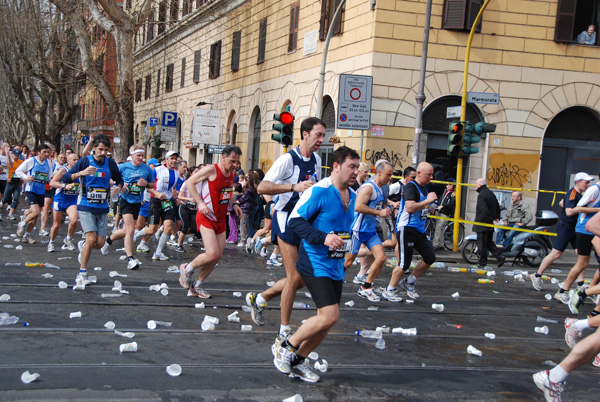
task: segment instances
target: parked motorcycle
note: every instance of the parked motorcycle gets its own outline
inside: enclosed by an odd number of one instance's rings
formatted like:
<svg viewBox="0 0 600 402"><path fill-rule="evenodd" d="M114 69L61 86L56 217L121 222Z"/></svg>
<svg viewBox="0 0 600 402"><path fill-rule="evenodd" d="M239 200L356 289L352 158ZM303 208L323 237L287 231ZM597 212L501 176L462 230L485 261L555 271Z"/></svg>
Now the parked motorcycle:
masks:
<svg viewBox="0 0 600 402"><path fill-rule="evenodd" d="M542 261L552 248L552 243L549 238L550 236L526 232L519 232L505 249L503 254L508 262L511 258L514 267L520 259L527 265L531 267L538 267ZM479 251L477 245L477 234L472 234L465 238L462 250L462 256L465 261L470 264L477 264L479 259ZM547 232L551 226L557 223L559 217L554 211L548 210L541 210L536 212L536 224L535 231L540 231ZM495 230L494 237L497 235Z"/></svg>

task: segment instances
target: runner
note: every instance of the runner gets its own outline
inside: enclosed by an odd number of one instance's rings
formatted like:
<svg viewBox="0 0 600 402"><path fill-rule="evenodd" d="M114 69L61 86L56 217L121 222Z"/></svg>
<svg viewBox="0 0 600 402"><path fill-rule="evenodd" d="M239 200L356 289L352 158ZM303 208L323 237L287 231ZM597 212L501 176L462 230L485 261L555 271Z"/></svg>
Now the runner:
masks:
<svg viewBox="0 0 600 402"><path fill-rule="evenodd" d="M72 239L78 224L77 200L79 192L79 182L78 178L74 183L67 184L62 182L62 178L66 172L73 168L79 158L76 154L72 153L67 157L67 162L65 166L59 168L54 174L50 183L51 187L56 189L53 204L53 225L51 229L47 252L55 252L55 240L57 236L63 219L65 210L69 218L69 223L67 231L67 235L64 239L62 249L72 251L76 249Z"/></svg>
<svg viewBox="0 0 600 402"><path fill-rule="evenodd" d="M8 180L2 201L2 208L9 204L9 213L6 217L10 220L16 220L14 213L18 205L19 199L22 189L22 179L15 173L17 168L24 162L20 157L21 154L18 146L15 146L11 152L12 153L11 157L12 163L8 170Z"/></svg>
<svg viewBox="0 0 600 402"><path fill-rule="evenodd" d="M318 347L338 320L340 315L339 306L345 274L344 257L350 246L350 231L355 214L356 194L349 188L355 181L358 174L359 156L355 151L343 145L331 154L333 166L331 175L305 191L290 216L289 225L302 240L299 249L299 254L296 266L299 274L309 290L317 308L317 314L307 319L296 332L278 346L273 362L276 368L281 372L308 382L318 382L320 377L310 369L306 361L307 356Z"/></svg>
<svg viewBox="0 0 600 402"><path fill-rule="evenodd" d="M217 263L222 258L226 237L226 215L228 205L234 203L233 192L235 172L239 166L242 152L238 146L228 145L223 149L220 163L205 166L187 180L186 189L197 204L196 224L202 236L205 252L200 254L188 264L184 263L180 265L180 285L189 291L187 296L195 296L201 298L210 298L211 294L204 290L203 283L214 269ZM234 209L239 218L241 212L239 206L234 205ZM193 279L196 268L200 268L197 279Z"/></svg>
<svg viewBox="0 0 600 402"><path fill-rule="evenodd" d="M140 211L136 223L134 235L134 243L137 239L138 232L144 228L147 223L147 219L149 215L149 207L151 195L147 188L145 188L143 194L143 199L141 205ZM149 252L149 247L145 243L145 242L149 236L143 238L137 246L136 251L141 253L145 253ZM159 162L155 158L151 158L153 159L148 160L147 165L151 168L152 172L152 181L155 181L155 168L159 166Z"/></svg>
<svg viewBox="0 0 600 402"><path fill-rule="evenodd" d="M9 170L13 164L13 156L10 150L10 147L8 143L3 143L0 149L0 199L3 199L5 191L9 177ZM0 222L2 222L2 217L1 219L2 211L2 205L0 205Z"/></svg>
<svg viewBox="0 0 600 402"><path fill-rule="evenodd" d="M124 238L124 243L126 255L128 260L127 265L127 269L131 270L139 268L141 262L133 257L134 251L134 243L133 239L135 228L135 224L138 217L142 202L144 189L151 188L154 186L154 176L151 168L147 165L143 163L144 153L144 146L135 144L131 146L129 150L131 161L123 164L119 165L119 170L125 184L119 201L118 208L124 223L124 228L113 231L112 235L108 237L105 244L101 249L102 255L107 255L111 244L115 241Z"/></svg>
<svg viewBox="0 0 600 402"><path fill-rule="evenodd" d="M59 169L65 166L66 162L66 157L63 153L59 154L54 159L55 150L52 146L51 151L51 156L50 160L54 162L54 167L50 176L49 182L45 185L45 195L44 206L41 212L41 227L39 232L40 236L47 236L51 233L46 229L47 222L52 208L55 189L50 184L51 179L57 171Z"/></svg>

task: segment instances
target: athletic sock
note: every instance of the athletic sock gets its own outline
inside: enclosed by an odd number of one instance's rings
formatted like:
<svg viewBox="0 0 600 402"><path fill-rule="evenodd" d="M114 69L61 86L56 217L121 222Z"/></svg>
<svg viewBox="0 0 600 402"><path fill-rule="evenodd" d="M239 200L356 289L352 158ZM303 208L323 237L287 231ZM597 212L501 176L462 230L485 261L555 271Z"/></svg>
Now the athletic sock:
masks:
<svg viewBox="0 0 600 402"><path fill-rule="evenodd" d="M588 316L588 318L591 318L596 316L600 314L600 312L599 312L595 310L593 310Z"/></svg>
<svg viewBox="0 0 600 402"><path fill-rule="evenodd" d="M259 293L256 298L256 304L260 306L263 306L267 304L267 302L262 295L262 293Z"/></svg>
<svg viewBox="0 0 600 402"><path fill-rule="evenodd" d="M277 254L276 253L272 253L270 257L269 258L274 260L275 259L277 258Z"/></svg>
<svg viewBox="0 0 600 402"><path fill-rule="evenodd" d="M108 245L112 245L113 241L111 240L110 236L106 238L106 243L108 243Z"/></svg>
<svg viewBox="0 0 600 402"><path fill-rule="evenodd" d="M286 339L286 340L282 342L281 346L285 348L289 348L293 349L294 353L298 348L299 347L292 345L289 341L289 339Z"/></svg>
<svg viewBox="0 0 600 402"><path fill-rule="evenodd" d="M185 272L192 273L194 271L194 267L193 269L189 263L183 268L187 271Z"/></svg>
<svg viewBox="0 0 600 402"><path fill-rule="evenodd" d="M583 281L578 281L577 284L578 287L582 286L586 283Z"/></svg>
<svg viewBox="0 0 600 402"><path fill-rule="evenodd" d="M569 375L570 374L559 365L558 365L549 371L549 380L554 383L561 383L565 381Z"/></svg>
<svg viewBox="0 0 600 402"><path fill-rule="evenodd" d="M285 332L290 333L291 331L291 326L289 325L285 325L281 324L280 327L279 334L281 334Z"/></svg>
<svg viewBox="0 0 600 402"><path fill-rule="evenodd" d="M407 279L407 283L410 285L414 285L416 283L416 279L418 279L413 275L411 273Z"/></svg>
<svg viewBox="0 0 600 402"><path fill-rule="evenodd" d="M203 282L199 280L195 280L194 283L194 287L201 287L203 283Z"/></svg>
<svg viewBox="0 0 600 402"><path fill-rule="evenodd" d="M300 356L296 354L295 356L290 363L290 367L291 365L292 367L303 363L305 361L305 357Z"/></svg>
<svg viewBox="0 0 600 402"><path fill-rule="evenodd" d="M163 232L160 237L156 251L156 253L162 253L163 250L169 238L170 237Z"/></svg>
<svg viewBox="0 0 600 402"><path fill-rule="evenodd" d="M541 278L542 275L536 272L535 275L536 278Z"/></svg>
<svg viewBox="0 0 600 402"><path fill-rule="evenodd" d="M65 238L66 241L67 239L67 241L72 239L72 237L67 235Z"/></svg>
<svg viewBox="0 0 600 402"><path fill-rule="evenodd" d="M387 287L387 291L390 292L392 292L396 290L396 288L394 287L392 287L388 285Z"/></svg>
<svg viewBox="0 0 600 402"><path fill-rule="evenodd" d="M587 329L590 329L591 327L589 324L589 323L588 319L580 319L582 320L578 320L573 324L574 328L578 330L579 331L583 331Z"/></svg>
<svg viewBox="0 0 600 402"><path fill-rule="evenodd" d="M579 291L580 298L583 300L584 299L587 297L587 294L585 289L581 289L583 290Z"/></svg>
<svg viewBox="0 0 600 402"><path fill-rule="evenodd" d="M368 289L372 287L372 283L366 282L365 282L363 286L362 285L363 289Z"/></svg>
<svg viewBox="0 0 600 402"><path fill-rule="evenodd" d="M566 290L561 288L559 289L559 293L561 293L561 294L566 292Z"/></svg>
<svg viewBox="0 0 600 402"><path fill-rule="evenodd" d="M128 261L130 261L134 260L134 257L132 256L127 256Z"/></svg>

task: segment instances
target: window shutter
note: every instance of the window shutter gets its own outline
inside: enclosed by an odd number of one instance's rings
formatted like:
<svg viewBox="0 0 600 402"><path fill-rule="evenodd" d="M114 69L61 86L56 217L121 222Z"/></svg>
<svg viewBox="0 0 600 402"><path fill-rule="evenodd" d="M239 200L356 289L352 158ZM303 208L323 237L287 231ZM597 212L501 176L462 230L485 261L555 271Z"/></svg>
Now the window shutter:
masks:
<svg viewBox="0 0 600 402"><path fill-rule="evenodd" d="M333 35L337 35L341 33L341 29L344 13L344 9L343 7L338 18L334 26ZM338 7L341 2L341 0L335 0L335 8L331 10L330 9L329 15L330 13L330 18L328 19L332 20Z"/></svg>
<svg viewBox="0 0 600 402"><path fill-rule="evenodd" d="M241 44L241 31L235 31L233 34L232 49L231 70L234 71L238 71L239 69L240 56Z"/></svg>
<svg viewBox="0 0 600 402"><path fill-rule="evenodd" d="M466 3L467 0L446 0L444 5L443 20L442 29L448 29L463 30L465 27Z"/></svg>
<svg viewBox="0 0 600 402"><path fill-rule="evenodd" d="M201 56L201 52L202 51L198 50L194 52L194 63L193 78L193 82L197 84L200 80L200 76Z"/></svg>
<svg viewBox="0 0 600 402"><path fill-rule="evenodd" d="M323 41L326 37L328 29L328 19L329 21L328 14L329 0L321 0L322 4L321 11L320 23L319 34L319 40Z"/></svg>
<svg viewBox="0 0 600 402"><path fill-rule="evenodd" d="M572 42L574 38L574 29L575 17L577 6L577 0L558 0L557 17L556 21L555 36L554 40L557 42Z"/></svg>
<svg viewBox="0 0 600 402"><path fill-rule="evenodd" d="M470 31L475 20L483 4L483 0L469 0L468 7L467 24L464 28ZM477 33L481 33L481 19L476 31Z"/></svg>
<svg viewBox="0 0 600 402"><path fill-rule="evenodd" d="M182 61L181 69L180 86L182 88L184 88L185 84L186 63L186 58L183 58Z"/></svg>
<svg viewBox="0 0 600 402"><path fill-rule="evenodd" d="M267 22L267 18L265 18L261 20L259 30L259 42L258 53L257 64L263 63L265 59L266 47Z"/></svg>
<svg viewBox="0 0 600 402"><path fill-rule="evenodd" d="M161 76L161 69L158 69L157 74L157 79L156 94L157 98L160 94Z"/></svg>

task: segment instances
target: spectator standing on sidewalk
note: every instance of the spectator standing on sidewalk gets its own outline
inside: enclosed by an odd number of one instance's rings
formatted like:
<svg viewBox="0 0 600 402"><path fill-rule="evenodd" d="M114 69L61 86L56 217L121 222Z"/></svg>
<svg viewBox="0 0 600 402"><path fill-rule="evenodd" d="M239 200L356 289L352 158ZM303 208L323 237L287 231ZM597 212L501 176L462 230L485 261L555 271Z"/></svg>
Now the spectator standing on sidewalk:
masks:
<svg viewBox="0 0 600 402"><path fill-rule="evenodd" d="M452 184L447 184L445 190L442 195L440 203L435 212L435 215L441 217L450 218L454 216L456 201L456 185ZM438 218L436 221L434 238L433 240L434 250L444 250L444 228L447 221ZM446 181L455 183L455 179L449 177Z"/></svg>
<svg viewBox="0 0 600 402"><path fill-rule="evenodd" d="M476 190L479 194L477 198L475 222L492 224L500 219L500 207L497 198L487 186L483 178L476 179ZM488 256L488 250L497 260L498 269L504 264L505 257L502 255L502 251L497 247L493 241L494 228L485 226L474 225L473 231L477 233L477 244L479 251L479 257L478 268L486 268Z"/></svg>

